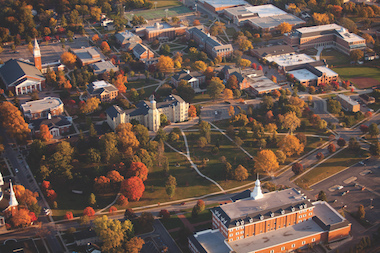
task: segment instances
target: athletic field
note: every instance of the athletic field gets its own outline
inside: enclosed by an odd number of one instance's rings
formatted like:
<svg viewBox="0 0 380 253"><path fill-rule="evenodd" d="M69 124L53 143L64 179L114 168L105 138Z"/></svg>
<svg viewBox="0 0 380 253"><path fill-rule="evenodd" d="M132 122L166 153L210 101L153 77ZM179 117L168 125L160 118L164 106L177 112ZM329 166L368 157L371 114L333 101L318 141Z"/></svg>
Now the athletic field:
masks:
<svg viewBox="0 0 380 253"><path fill-rule="evenodd" d="M140 11L134 11L133 14L139 16L143 16L146 20L161 19L165 17L166 17L166 15L165 8L159 8L157 9L146 10ZM184 15L182 14L188 13L193 11L184 6L178 6L176 7L168 8L168 12L167 14L168 18L170 17ZM127 15L125 16L129 19L133 18L132 17L132 13L130 12L125 14Z"/></svg>
<svg viewBox="0 0 380 253"><path fill-rule="evenodd" d="M380 84L380 69L376 68L366 67L348 67L344 68L333 68L334 71L337 72L342 79L348 80L355 84L358 88L367 88L375 86Z"/></svg>

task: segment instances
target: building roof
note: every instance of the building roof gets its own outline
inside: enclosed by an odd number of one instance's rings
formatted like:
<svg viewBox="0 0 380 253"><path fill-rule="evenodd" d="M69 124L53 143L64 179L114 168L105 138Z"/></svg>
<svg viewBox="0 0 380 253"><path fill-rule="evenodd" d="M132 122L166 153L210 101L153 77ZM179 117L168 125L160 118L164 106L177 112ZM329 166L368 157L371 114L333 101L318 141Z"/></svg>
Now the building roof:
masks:
<svg viewBox="0 0 380 253"><path fill-rule="evenodd" d="M241 222L242 220L247 223L259 221L263 218L270 218L272 212L275 216L282 215L281 211L286 213L293 212L291 208L299 209L303 209L305 206L310 207L311 205L310 201L300 192L293 188L264 194L263 198L254 200L255 199L249 197L235 202L226 204L213 208L212 210L222 221L227 228L237 226L237 222Z"/></svg>
<svg viewBox="0 0 380 253"><path fill-rule="evenodd" d="M27 112L32 113L44 111L57 107L63 104L63 103L60 98L56 97L46 97L44 98L39 100L31 101L25 103L21 105L21 107L25 114Z"/></svg>
<svg viewBox="0 0 380 253"><path fill-rule="evenodd" d="M105 56L101 53L100 53L96 47L84 47L82 48L76 49L72 49L73 53L84 63L96 60L101 61L99 60L105 59Z"/></svg>
<svg viewBox="0 0 380 253"><path fill-rule="evenodd" d="M297 70L289 71L288 74L293 74L294 78L295 78L301 82L313 80L317 80L318 78L318 76L317 76L308 70L306 69L299 69Z"/></svg>
<svg viewBox="0 0 380 253"><path fill-rule="evenodd" d="M314 26L308 27L304 27L296 29L296 31L302 34L313 33L318 32L318 33L322 32L329 31L342 28L342 27L336 24L328 24L326 25Z"/></svg>
<svg viewBox="0 0 380 253"><path fill-rule="evenodd" d="M140 42L141 40L142 39L138 36L129 31L125 30L127 31L120 32L115 35L115 37L118 42L123 45L127 43L134 42Z"/></svg>
<svg viewBox="0 0 380 253"><path fill-rule="evenodd" d="M281 89L281 86L273 82L272 80L265 76L264 75L260 76L256 76L250 75L251 76L247 76L248 81L251 87L259 93L266 93L270 92L274 90Z"/></svg>
<svg viewBox="0 0 380 253"><path fill-rule="evenodd" d="M287 14L286 12L282 10L271 4L266 4L264 5L253 6L245 7L245 8L252 13L257 13L260 18L276 16L280 15Z"/></svg>
<svg viewBox="0 0 380 253"><path fill-rule="evenodd" d="M153 31L160 30L173 28L173 26L172 26L166 22L162 22L162 23L157 22L152 26L148 26L147 25L146 30L150 32L151 31Z"/></svg>
<svg viewBox="0 0 380 253"><path fill-rule="evenodd" d="M232 6L244 5L249 4L246 1L242 0L205 0L204 2L209 4L210 5L215 8L218 8Z"/></svg>
<svg viewBox="0 0 380 253"><path fill-rule="evenodd" d="M49 130L54 129L52 128L59 127L68 126L72 124L71 118L70 117L60 116L52 116L50 120L49 118L32 120L30 121L30 125L32 125L35 130L35 131L39 131L41 125L43 124L48 126Z"/></svg>
<svg viewBox="0 0 380 253"><path fill-rule="evenodd" d="M342 94L338 94L337 97L339 99L344 101L353 106L360 104L357 101L353 100L348 96Z"/></svg>
<svg viewBox="0 0 380 253"><path fill-rule="evenodd" d="M196 78L203 76L204 76L203 74L197 71L190 72L190 71L185 70L181 70L181 71L176 73L173 77L176 81L184 80L188 81L195 77Z"/></svg>
<svg viewBox="0 0 380 253"><path fill-rule="evenodd" d="M323 73L327 74L325 75L328 76L338 76L338 73L337 73L325 66L316 66L318 67L314 67Z"/></svg>
<svg viewBox="0 0 380 253"><path fill-rule="evenodd" d="M210 34L207 34L203 31L196 27L194 27L188 30L189 33L194 33L199 37L207 44L208 44L213 47L222 46L231 46L231 44L228 44L224 45L220 42L218 40L215 36L211 36Z"/></svg>
<svg viewBox="0 0 380 253"><path fill-rule="evenodd" d="M0 74L3 78L7 86L12 84L21 78L25 76L26 76L39 80L45 80L44 76L42 74L33 64L19 60L13 59L9 59L0 69Z"/></svg>
<svg viewBox="0 0 380 253"><path fill-rule="evenodd" d="M289 55L273 56L265 58L270 62L274 62L273 61L279 65L279 66L284 67L296 65L299 65L312 62L315 62L315 60L309 56L305 54L291 54Z"/></svg>
<svg viewBox="0 0 380 253"><path fill-rule="evenodd" d="M118 115L119 114L123 113L123 109L116 105L114 105L110 107L106 110L106 114L112 119L116 118Z"/></svg>
<svg viewBox="0 0 380 253"><path fill-rule="evenodd" d="M148 50L149 50L146 46L141 44L142 43L138 43L133 49L133 50L136 54L141 55Z"/></svg>
<svg viewBox="0 0 380 253"><path fill-rule="evenodd" d="M256 18L249 19L249 23L250 22L255 26L264 29L272 29L284 22L288 23L291 25L297 25L305 23L303 20L293 15L289 14L285 14L276 16L271 16L260 18L256 17Z"/></svg>
<svg viewBox="0 0 380 253"><path fill-rule="evenodd" d="M113 85L103 80L99 80L101 81L95 81L87 85L87 91L92 95L98 95L103 93L104 92L108 92L117 91L118 89Z"/></svg>
<svg viewBox="0 0 380 253"><path fill-rule="evenodd" d="M232 251L232 249L225 243L225 239L223 235L221 234L219 230L213 230L209 229L209 230L202 231L194 234L194 235L189 238L192 243L197 245L196 246L198 250L199 249L201 253L228 253Z"/></svg>
<svg viewBox="0 0 380 253"><path fill-rule="evenodd" d="M91 64L91 66L96 74L98 74L111 71L111 70L116 71L120 70L119 69L118 67L114 65L111 61L102 61L104 62L99 62Z"/></svg>
<svg viewBox="0 0 380 253"><path fill-rule="evenodd" d="M253 50L257 53L256 54L262 57L272 56L288 54L293 53L296 51L289 45L275 45L277 46L266 47L255 49Z"/></svg>
<svg viewBox="0 0 380 253"><path fill-rule="evenodd" d="M313 203L314 207L315 205L314 212L315 216L316 216L326 225L331 225L339 223L344 222L346 219L333 208L326 202L322 201L318 201Z"/></svg>

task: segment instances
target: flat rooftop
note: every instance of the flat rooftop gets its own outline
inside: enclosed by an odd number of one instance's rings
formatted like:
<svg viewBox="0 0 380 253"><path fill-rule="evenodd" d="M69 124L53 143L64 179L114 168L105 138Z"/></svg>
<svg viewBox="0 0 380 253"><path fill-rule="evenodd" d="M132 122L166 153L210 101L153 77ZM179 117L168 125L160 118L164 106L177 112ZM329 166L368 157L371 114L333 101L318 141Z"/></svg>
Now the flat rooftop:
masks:
<svg viewBox="0 0 380 253"><path fill-rule="evenodd" d="M284 22L288 23L292 25L296 25L305 23L306 22L297 17L290 14L284 14L280 15L274 16L269 16L261 18L257 17L255 18L249 19L249 23L250 22L254 25L261 28L273 28Z"/></svg>
<svg viewBox="0 0 380 253"><path fill-rule="evenodd" d="M338 94L337 97L338 98L345 101L350 104L354 106L359 104L357 101L353 100L348 96L342 94Z"/></svg>
<svg viewBox="0 0 380 253"><path fill-rule="evenodd" d="M309 220L284 228L261 234L243 239L227 243L233 248L233 250L238 253L248 253L267 248L276 245L291 242L297 240L301 238L319 234L325 231L320 226L312 220Z"/></svg>
<svg viewBox="0 0 380 253"><path fill-rule="evenodd" d="M260 18L269 17L286 14L288 13L284 11L271 4L265 4L267 5L263 5L246 7L247 10L252 13L257 13Z"/></svg>
<svg viewBox="0 0 380 253"><path fill-rule="evenodd" d="M63 103L60 98L56 97L46 97L43 99L32 101L27 102L21 105L22 110L25 112L30 111L31 113L36 112L48 110L51 108L53 108L59 106Z"/></svg>
<svg viewBox="0 0 380 253"><path fill-rule="evenodd" d="M342 27L342 28L337 30L337 31L339 34L345 41L350 42L356 42L363 41L365 43L363 38L353 33L351 33L346 29Z"/></svg>
<svg viewBox="0 0 380 253"><path fill-rule="evenodd" d="M92 83L94 87L94 89L97 89L107 87L111 85L111 84L103 80L99 80L101 81L96 81L92 82Z"/></svg>
<svg viewBox="0 0 380 253"><path fill-rule="evenodd" d="M332 70L327 67L323 66L317 66L319 67L315 67L315 68L324 73L326 73L327 76L338 76L338 74Z"/></svg>
<svg viewBox="0 0 380 253"><path fill-rule="evenodd" d="M295 78L301 82L306 81L312 80L316 80L318 77L314 74L308 70L306 69L299 69L297 70L289 71L288 74L293 74Z"/></svg>
<svg viewBox="0 0 380 253"><path fill-rule="evenodd" d="M218 8L222 7L231 6L244 5L249 4L245 1L241 0L205 0L204 2L214 7L214 8Z"/></svg>
<svg viewBox="0 0 380 253"><path fill-rule="evenodd" d="M202 231L195 234L194 235L194 236L197 240L208 253L227 253L231 252L231 250L229 246L225 243L225 239L223 235L218 231L220 230L213 230L209 229L209 230Z"/></svg>
<svg viewBox="0 0 380 253"><path fill-rule="evenodd" d="M311 57L305 54L291 54L289 55L273 56L265 58L270 62L274 62L273 61L279 65L280 66L284 67L296 65L299 65L307 63L315 62L315 60Z"/></svg>
<svg viewBox="0 0 380 253"><path fill-rule="evenodd" d="M147 25L146 30L151 31L164 29L168 29L174 27L169 24L165 22L161 23L157 22L152 26L148 26Z"/></svg>
<svg viewBox="0 0 380 253"><path fill-rule="evenodd" d="M105 59L104 55L98 51L95 47L86 47L88 48L72 49L72 50L77 57L83 62L92 61L90 60L95 60L99 59L99 62L101 59Z"/></svg>
<svg viewBox="0 0 380 253"><path fill-rule="evenodd" d="M341 29L342 27L336 24L329 24L325 25L315 26L300 28L299 28L295 30L301 33L307 33L316 32L327 31L332 30Z"/></svg>
<svg viewBox="0 0 380 253"><path fill-rule="evenodd" d="M265 92L269 92L273 90L280 89L281 89L281 86L280 86L265 76L254 77L250 77L248 74L248 81L250 82L250 86L256 90L260 93Z"/></svg>
<svg viewBox="0 0 380 253"><path fill-rule="evenodd" d="M339 223L345 221L346 219L327 203L322 201L318 201L313 203L314 207L315 205L314 212L315 216L317 216L321 221L327 225L331 225Z"/></svg>
<svg viewBox="0 0 380 253"><path fill-rule="evenodd" d="M262 199L255 199L249 198L234 202L222 205L220 207L230 218L231 220L239 218L249 213L259 212L282 206L295 204L301 201L307 199L303 195L294 188L284 190L266 193Z"/></svg>

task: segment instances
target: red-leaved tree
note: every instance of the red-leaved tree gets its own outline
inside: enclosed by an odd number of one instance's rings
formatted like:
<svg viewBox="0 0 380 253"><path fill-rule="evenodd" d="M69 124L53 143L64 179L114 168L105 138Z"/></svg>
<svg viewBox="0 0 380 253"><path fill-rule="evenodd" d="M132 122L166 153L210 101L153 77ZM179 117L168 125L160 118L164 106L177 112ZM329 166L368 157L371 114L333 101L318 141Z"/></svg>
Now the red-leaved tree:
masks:
<svg viewBox="0 0 380 253"><path fill-rule="evenodd" d="M64 219L69 220L73 219L73 213L71 212L66 212L65 217L64 215Z"/></svg>
<svg viewBox="0 0 380 253"><path fill-rule="evenodd" d="M120 195L117 200L117 204L121 206L121 207L125 207L129 204L128 200L124 195Z"/></svg>
<svg viewBox="0 0 380 253"><path fill-rule="evenodd" d="M145 189L142 179L136 176L134 176L124 181L123 181L121 185L121 193L129 199L129 200L134 201L138 201L141 197L142 196Z"/></svg>
<svg viewBox="0 0 380 253"><path fill-rule="evenodd" d="M86 216L91 217L95 215L95 212L93 208L91 207L86 207L83 212L83 215Z"/></svg>
<svg viewBox="0 0 380 253"><path fill-rule="evenodd" d="M117 211L117 208L115 206L111 206L109 210L109 213L113 213Z"/></svg>
<svg viewBox="0 0 380 253"><path fill-rule="evenodd" d="M131 177L134 176L141 178L142 181L145 181L147 178L148 174L148 170L146 166L141 162L132 162L127 174Z"/></svg>

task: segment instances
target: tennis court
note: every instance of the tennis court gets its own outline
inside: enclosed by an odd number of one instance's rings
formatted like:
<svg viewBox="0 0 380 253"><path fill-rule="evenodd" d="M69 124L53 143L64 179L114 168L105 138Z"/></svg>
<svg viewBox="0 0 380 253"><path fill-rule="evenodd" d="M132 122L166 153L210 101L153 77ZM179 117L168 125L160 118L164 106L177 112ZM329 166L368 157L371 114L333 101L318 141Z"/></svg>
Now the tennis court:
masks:
<svg viewBox="0 0 380 253"><path fill-rule="evenodd" d="M167 8L162 8L158 9L155 9L133 12L133 14L139 16L143 16L146 20L159 19L166 17L166 14L165 9ZM178 6L176 7L168 8L168 14L167 12L168 17L178 16L182 15L186 13L192 12L193 11L184 6ZM130 12L131 13L126 13L126 17L129 19L133 18L132 17L132 13Z"/></svg>

